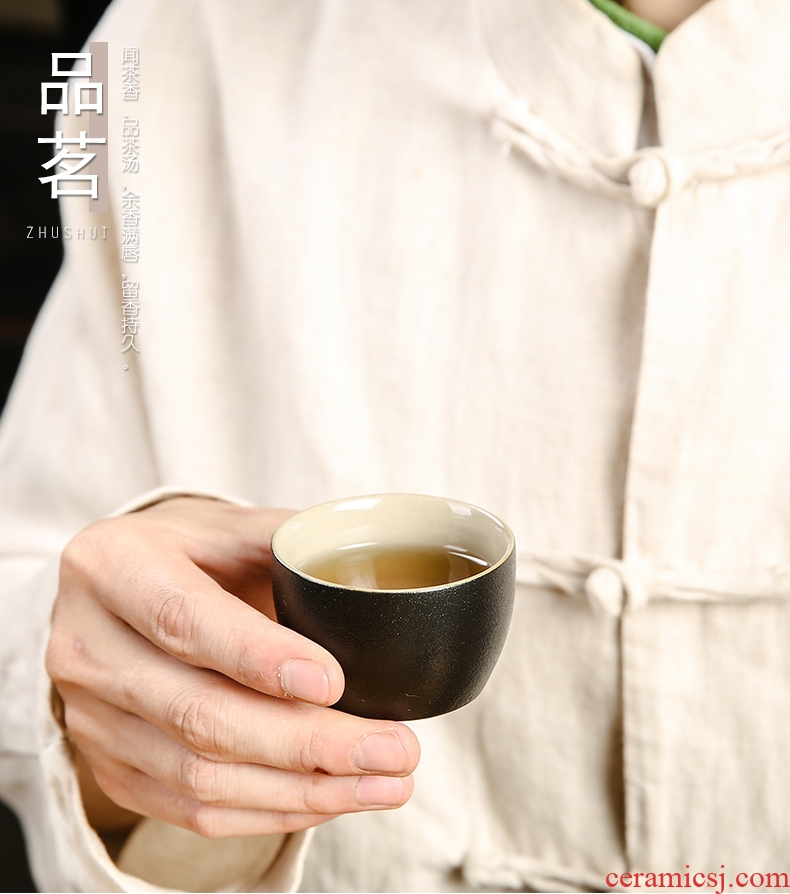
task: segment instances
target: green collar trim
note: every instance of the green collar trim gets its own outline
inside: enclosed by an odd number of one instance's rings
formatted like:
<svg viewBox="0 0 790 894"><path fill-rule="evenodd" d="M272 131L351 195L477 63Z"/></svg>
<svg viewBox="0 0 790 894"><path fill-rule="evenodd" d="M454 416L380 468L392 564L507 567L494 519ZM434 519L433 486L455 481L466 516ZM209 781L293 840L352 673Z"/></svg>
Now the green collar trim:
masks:
<svg viewBox="0 0 790 894"><path fill-rule="evenodd" d="M645 20L626 9L614 0L589 0L595 7L605 14L619 27L637 37L657 52L668 33L663 29Z"/></svg>

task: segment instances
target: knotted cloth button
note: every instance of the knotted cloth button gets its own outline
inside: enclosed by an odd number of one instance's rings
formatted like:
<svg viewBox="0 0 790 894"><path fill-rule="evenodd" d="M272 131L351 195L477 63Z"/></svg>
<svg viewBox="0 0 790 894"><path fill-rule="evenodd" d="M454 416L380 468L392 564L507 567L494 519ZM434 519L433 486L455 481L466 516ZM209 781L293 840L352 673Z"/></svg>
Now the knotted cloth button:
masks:
<svg viewBox="0 0 790 894"><path fill-rule="evenodd" d="M616 570L610 567L601 566L594 569L585 580L585 592L592 605L613 616L619 616L623 610L625 599L625 591L622 579Z"/></svg>
<svg viewBox="0 0 790 894"><path fill-rule="evenodd" d="M633 198L636 203L645 207L655 208L666 197L669 191L670 183L669 173L665 162L660 156L653 154L641 156L628 170L628 177Z"/></svg>

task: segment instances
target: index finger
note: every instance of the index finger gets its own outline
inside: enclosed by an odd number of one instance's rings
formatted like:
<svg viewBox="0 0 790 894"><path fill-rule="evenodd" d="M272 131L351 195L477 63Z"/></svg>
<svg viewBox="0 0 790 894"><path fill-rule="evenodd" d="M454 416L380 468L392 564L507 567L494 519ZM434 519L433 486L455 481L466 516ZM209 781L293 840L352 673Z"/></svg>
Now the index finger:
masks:
<svg viewBox="0 0 790 894"><path fill-rule="evenodd" d="M132 580L117 581L105 591L104 598L109 609L163 651L191 665L214 670L250 688L269 695L295 698L321 705L331 705L341 697L344 686L343 672L335 658L322 647L291 630L281 626L225 590L183 554L157 551L149 552L145 570L134 573ZM133 588L133 598L121 595L123 589Z"/></svg>

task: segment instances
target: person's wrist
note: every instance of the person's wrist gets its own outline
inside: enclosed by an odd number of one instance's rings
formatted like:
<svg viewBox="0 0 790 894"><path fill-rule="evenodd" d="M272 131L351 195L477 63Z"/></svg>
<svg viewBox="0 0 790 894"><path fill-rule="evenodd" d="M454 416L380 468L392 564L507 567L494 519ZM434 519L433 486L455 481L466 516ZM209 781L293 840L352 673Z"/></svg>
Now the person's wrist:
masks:
<svg viewBox="0 0 790 894"><path fill-rule="evenodd" d="M106 795L99 786L84 756L73 742L71 742L73 759L77 773L85 813L89 823L96 832L101 834L131 831L143 816L119 806Z"/></svg>
<svg viewBox="0 0 790 894"><path fill-rule="evenodd" d="M64 702L56 686L52 682L50 699L52 715L60 728L67 743L78 781L85 815L92 828L100 834L130 831L142 817L138 814L134 813L119 806L101 790L85 758L71 736L66 723Z"/></svg>

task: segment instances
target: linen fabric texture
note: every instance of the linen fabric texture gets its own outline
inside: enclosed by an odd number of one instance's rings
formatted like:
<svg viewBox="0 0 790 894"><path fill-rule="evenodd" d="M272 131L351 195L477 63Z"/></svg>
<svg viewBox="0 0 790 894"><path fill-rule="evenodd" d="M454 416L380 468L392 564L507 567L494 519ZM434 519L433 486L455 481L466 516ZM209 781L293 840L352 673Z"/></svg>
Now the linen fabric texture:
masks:
<svg viewBox="0 0 790 894"><path fill-rule="evenodd" d="M712 0L666 38L649 79L630 40L585 0L122 0L111 7L94 38L110 42L110 213L89 215L82 200L64 200L65 225L108 227L108 241L69 241L64 267L30 340L0 436L0 538L2 542L0 790L22 815L38 884L46 890L152 890L158 886L277 891L301 886L326 891L601 890L610 871L782 870L788 854L790 642L790 259L786 238L790 201L790 5L780 0ZM158 882L153 856L146 867L145 820L116 866L84 819L68 751L51 711L43 655L60 551L72 535L97 518L177 492L223 494L250 504L302 507L342 496L388 490L443 494L484 506L509 521L519 546L519 585L511 634L490 683L476 702L450 715L413 724L423 751L413 799L401 810L340 817L307 836L290 836L270 864L271 842L196 849L207 875ZM124 270L140 283L139 356L121 353L120 199L123 183L141 194L140 261ZM120 47L140 49L140 172L127 184L120 165L121 97ZM642 139L645 110L653 109L658 146Z"/></svg>

